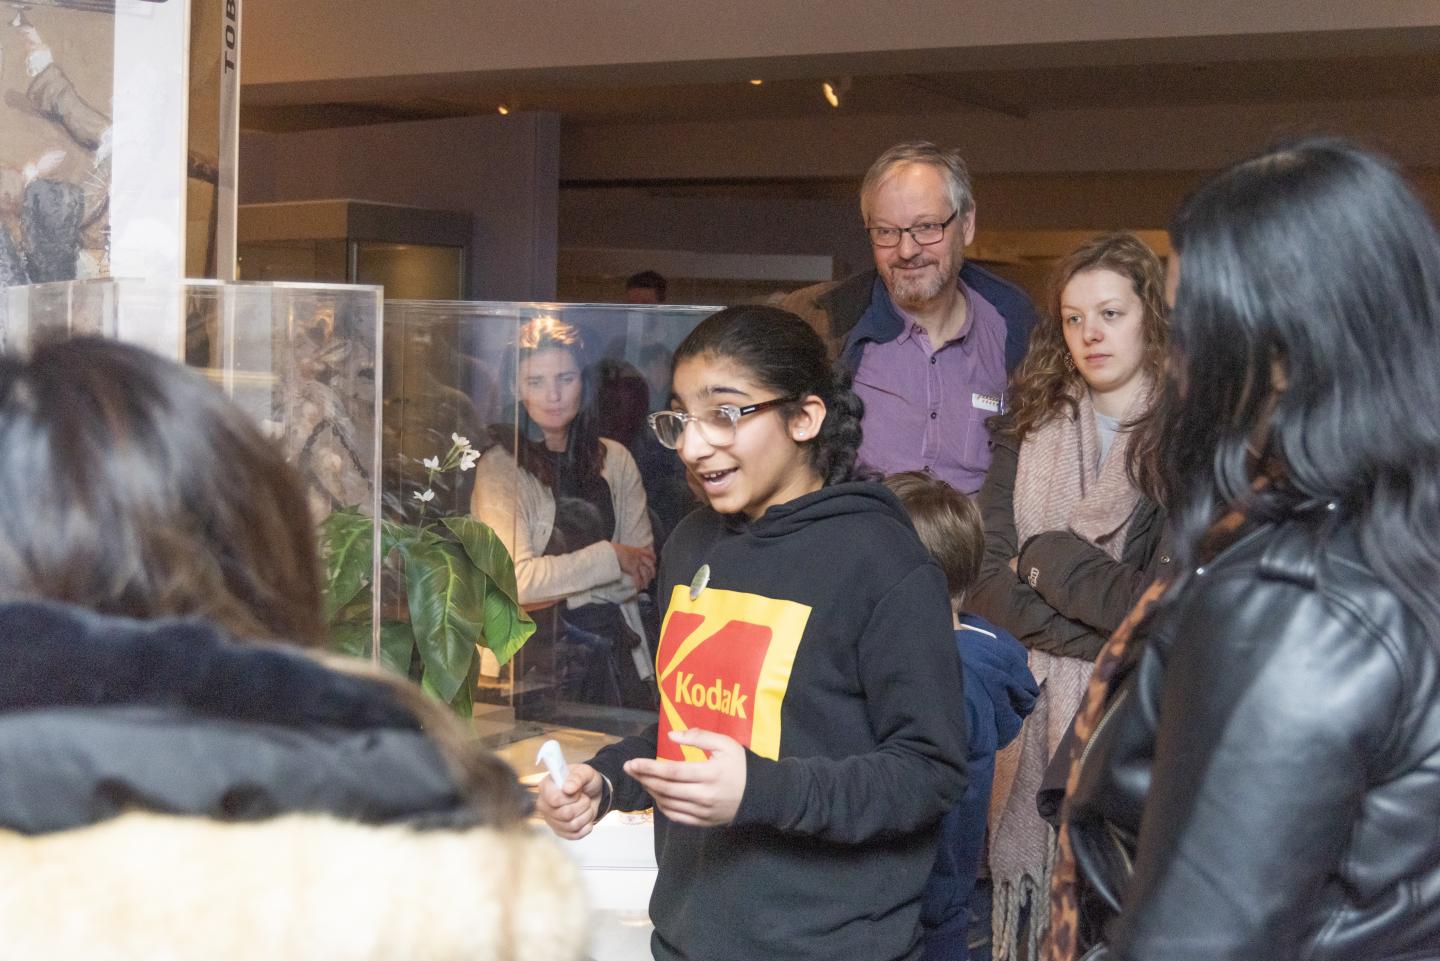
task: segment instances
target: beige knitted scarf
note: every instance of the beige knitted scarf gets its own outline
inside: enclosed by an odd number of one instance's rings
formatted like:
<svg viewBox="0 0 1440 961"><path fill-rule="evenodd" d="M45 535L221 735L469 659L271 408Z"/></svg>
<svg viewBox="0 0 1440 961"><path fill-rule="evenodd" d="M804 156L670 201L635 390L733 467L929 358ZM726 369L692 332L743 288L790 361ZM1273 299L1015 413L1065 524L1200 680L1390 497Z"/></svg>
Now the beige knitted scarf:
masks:
<svg viewBox="0 0 1440 961"><path fill-rule="evenodd" d="M1028 666L1041 687L1040 696L1019 737L997 755L990 816L990 867L994 892L994 961L1009 961L1021 953L1035 959L1048 923L1049 879L1055 848L1054 830L1037 814L1035 798L1047 767L1083 699L1093 663L1031 649ZM1066 411L1031 431L1021 443L1013 499L1017 543L1022 545L1035 534L1055 530L1069 530L1119 560L1139 494L1130 480L1126 465L1129 436L1125 426L1149 409L1152 389L1147 379L1121 419L1121 426L1101 463L1095 413L1089 391L1082 388L1072 394L1078 409L1075 416ZM1021 911L1028 902L1030 910L1022 931Z"/></svg>

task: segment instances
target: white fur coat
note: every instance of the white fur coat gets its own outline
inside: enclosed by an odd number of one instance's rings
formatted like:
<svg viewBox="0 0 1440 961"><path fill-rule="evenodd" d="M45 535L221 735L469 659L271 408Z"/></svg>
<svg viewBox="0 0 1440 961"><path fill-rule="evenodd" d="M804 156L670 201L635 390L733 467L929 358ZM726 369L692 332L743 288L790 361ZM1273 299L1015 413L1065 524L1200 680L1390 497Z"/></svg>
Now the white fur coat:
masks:
<svg viewBox="0 0 1440 961"><path fill-rule="evenodd" d="M35 836L0 831L0 957L7 961L492 961L579 961L584 951L588 915L577 870L552 837L531 829L418 830L394 826L375 827L318 815L297 815L246 823L134 813L88 827Z"/></svg>

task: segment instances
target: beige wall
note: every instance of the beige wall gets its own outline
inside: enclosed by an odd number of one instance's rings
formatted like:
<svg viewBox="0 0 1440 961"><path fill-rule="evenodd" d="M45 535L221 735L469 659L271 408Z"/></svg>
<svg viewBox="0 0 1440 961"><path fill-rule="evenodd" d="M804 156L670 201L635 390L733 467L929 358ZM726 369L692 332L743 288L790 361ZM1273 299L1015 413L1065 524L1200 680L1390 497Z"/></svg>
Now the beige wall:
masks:
<svg viewBox="0 0 1440 961"><path fill-rule="evenodd" d="M560 244L562 248L667 249L716 254L820 255L833 258L837 277L870 266L871 251L863 233L856 202L848 197L825 200L711 196L675 197L636 189L562 189L560 193ZM1040 298L1051 261L1091 233L1117 229L1139 230L1159 253L1169 253L1163 230L1185 194L1203 180L1207 171L1041 174L980 174L974 184L979 219L976 240L968 255L1002 262L998 269ZM1440 169L1409 170L1410 180L1435 216L1440 216ZM607 296L619 299L618 281Z"/></svg>
<svg viewBox="0 0 1440 961"><path fill-rule="evenodd" d="M742 77L752 66L809 70L826 60L877 69L911 58L911 70L1014 63L1014 46L1081 45L1116 41L1389 30L1440 25L1440 5L1420 0L1209 0L1187 3L1146 0L837 0L573 0L564 3L527 0L245 0L245 82L252 87L456 73L539 73L588 67L604 75L657 79Z"/></svg>
<svg viewBox="0 0 1440 961"><path fill-rule="evenodd" d="M893 115L844 116L821 113L809 118L778 118L728 122L585 126L566 136L560 162L565 180L633 180L679 178L859 177L881 151L900 140L921 138L960 147L974 171L1012 174L1031 172L1154 171L1216 169L1279 137L1322 131L1345 134L1376 145L1411 167L1440 167L1440 98L1294 104L1179 105L1149 108L1036 111L1024 120L979 110L916 117Z"/></svg>
<svg viewBox="0 0 1440 961"><path fill-rule="evenodd" d="M932 114L838 111L742 120L625 123L567 115L562 138L558 118L535 121L530 114L398 125L250 138L242 162L242 201L336 195L472 210L477 220L476 292L485 297L550 296L558 246L833 256L841 271L869 262L851 201L670 196L661 191L564 189L566 184L648 184L681 181L856 181L876 155L893 142L920 137L960 147L976 172L982 243L988 229L1158 228L1197 178L1278 137L1317 131L1342 133L1378 146L1412 168L1440 171L1440 98L1401 89L1371 100L1351 100L1343 73L1321 100L1216 104L1137 98L1150 106L1033 109L1022 117L952 103ZM411 108L455 109L453 90L500 92L514 86L612 88L844 74L862 91L868 74L1163 63L1285 62L1286 58L1415 55L1440 48L1440 3L1418 0L1206 0L1194 4L1151 0L828 0L574 0L565 4L512 0L246 0L245 99L255 105L409 97Z"/></svg>
<svg viewBox="0 0 1440 961"><path fill-rule="evenodd" d="M240 148L240 203L347 198L470 212L474 220L468 295L474 299L517 300L551 299L555 292L559 119L552 114L529 114L524 116L463 118L279 134L245 134Z"/></svg>

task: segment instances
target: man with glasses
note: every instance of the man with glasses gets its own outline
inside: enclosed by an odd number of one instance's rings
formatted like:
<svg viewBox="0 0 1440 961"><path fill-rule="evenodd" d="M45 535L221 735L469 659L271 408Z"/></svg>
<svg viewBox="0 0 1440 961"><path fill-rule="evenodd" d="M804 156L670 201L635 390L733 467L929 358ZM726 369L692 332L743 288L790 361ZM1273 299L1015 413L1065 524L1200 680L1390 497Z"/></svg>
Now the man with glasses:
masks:
<svg viewBox="0 0 1440 961"><path fill-rule="evenodd" d="M887 474L907 470L925 470L970 495L979 490L990 460L986 419L1001 410L1007 375L1023 357L1037 314L1022 290L964 259L964 247L974 239L975 209L968 170L958 153L924 141L893 146L872 165L861 186L861 210L874 254L875 268L844 281L796 291L781 305L811 322L855 375L855 389L866 405L861 461Z"/></svg>

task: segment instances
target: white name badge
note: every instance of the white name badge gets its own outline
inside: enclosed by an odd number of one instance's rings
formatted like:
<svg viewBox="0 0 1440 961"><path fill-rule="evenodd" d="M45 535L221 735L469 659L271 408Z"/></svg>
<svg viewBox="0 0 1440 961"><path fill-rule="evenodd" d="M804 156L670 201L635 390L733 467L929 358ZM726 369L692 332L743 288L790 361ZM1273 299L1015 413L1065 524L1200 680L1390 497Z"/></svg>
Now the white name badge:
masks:
<svg viewBox="0 0 1440 961"><path fill-rule="evenodd" d="M980 393L976 392L972 394L972 407L994 413L999 413L1001 409L1001 399L999 396Z"/></svg>

